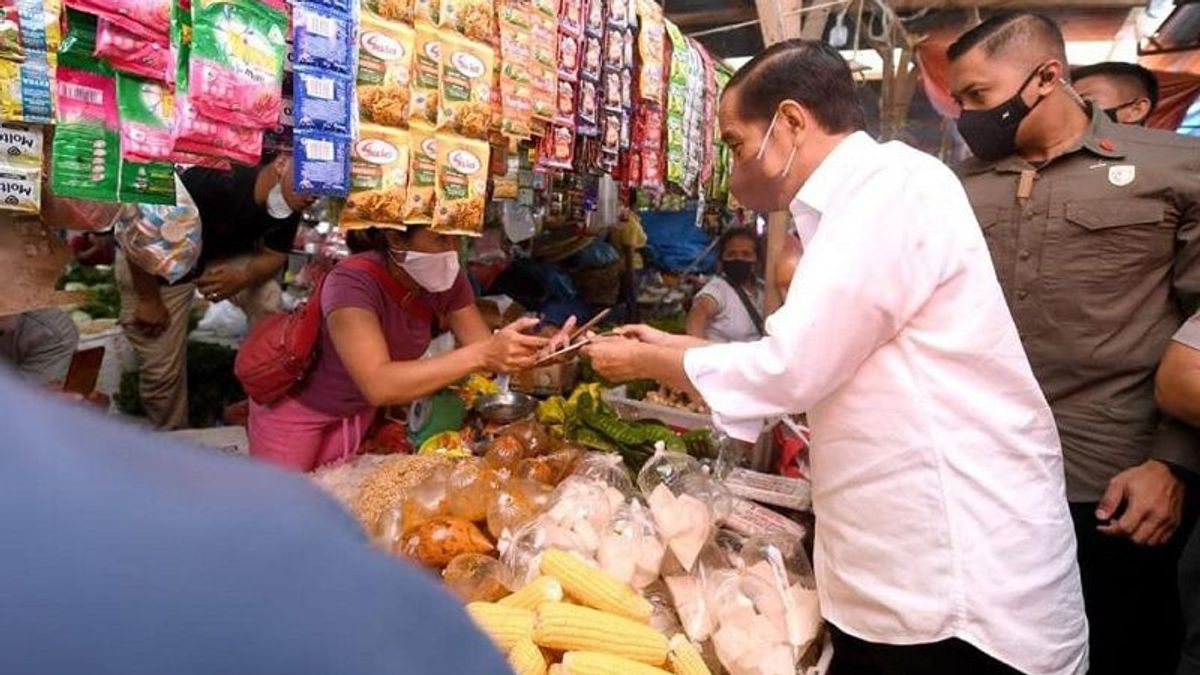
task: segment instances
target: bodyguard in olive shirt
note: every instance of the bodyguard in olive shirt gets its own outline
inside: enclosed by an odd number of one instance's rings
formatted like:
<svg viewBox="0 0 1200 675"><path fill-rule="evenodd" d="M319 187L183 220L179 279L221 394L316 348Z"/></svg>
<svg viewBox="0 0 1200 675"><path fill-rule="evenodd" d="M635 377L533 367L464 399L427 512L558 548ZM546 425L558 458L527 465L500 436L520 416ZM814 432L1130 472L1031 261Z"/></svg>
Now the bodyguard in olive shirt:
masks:
<svg viewBox="0 0 1200 675"><path fill-rule="evenodd" d="M963 180L984 231L998 275L1032 365L1056 418L1062 443L1091 635L1091 673L1168 673L1174 668L1181 632L1174 571L1180 537L1173 536L1183 516L1184 475L1200 468L1200 457L1192 431L1160 415L1154 399L1153 374L1172 335L1200 300L1200 143L1168 133L1114 124L1102 111L1084 102L1068 84L1062 35L1051 21L1031 13L996 16L966 34L950 50L952 92L963 107L958 129L977 157L965 166Z"/></svg>

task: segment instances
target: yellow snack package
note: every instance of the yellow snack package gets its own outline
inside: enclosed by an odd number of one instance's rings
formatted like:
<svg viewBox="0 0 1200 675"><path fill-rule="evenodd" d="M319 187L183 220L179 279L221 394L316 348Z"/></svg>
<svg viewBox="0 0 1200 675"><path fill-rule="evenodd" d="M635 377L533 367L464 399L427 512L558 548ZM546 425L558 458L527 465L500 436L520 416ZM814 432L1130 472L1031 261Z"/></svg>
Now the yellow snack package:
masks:
<svg viewBox="0 0 1200 675"><path fill-rule="evenodd" d="M409 105L415 43L415 34L413 28L397 22L385 20L364 12L360 21L357 80L357 94L361 119L368 122L390 126L406 127L410 117Z"/></svg>
<svg viewBox="0 0 1200 675"><path fill-rule="evenodd" d="M482 233L486 200L490 146L484 141L460 137L452 134L440 133L437 137L437 193L432 230L444 234L478 236Z"/></svg>
<svg viewBox="0 0 1200 675"><path fill-rule="evenodd" d="M361 15L363 19L373 14L381 18L394 21L413 22L413 0L364 0L362 4L363 11Z"/></svg>
<svg viewBox="0 0 1200 675"><path fill-rule="evenodd" d="M423 122L413 122L409 135L409 182L403 215L405 224L427 224L432 222L436 197L438 153L436 136L431 125Z"/></svg>
<svg viewBox="0 0 1200 675"><path fill-rule="evenodd" d="M438 129L451 131L471 138L486 139L491 125L493 75L495 51L487 45L470 40L454 32L442 31L441 43L440 111L438 117Z"/></svg>
<svg viewBox="0 0 1200 675"><path fill-rule="evenodd" d="M473 40L489 43L494 39L494 18L496 10L492 0L442 0L440 11L440 26L453 30Z"/></svg>
<svg viewBox="0 0 1200 675"><path fill-rule="evenodd" d="M435 26L426 22L417 22L415 30L413 69L411 84L410 114L413 121L422 120L434 125L438 119L438 105L442 47L439 32Z"/></svg>
<svg viewBox="0 0 1200 675"><path fill-rule="evenodd" d="M402 130L370 124L361 124L351 151L350 194L341 215L341 226L346 229L359 229L371 227L403 228L409 173L409 133Z"/></svg>

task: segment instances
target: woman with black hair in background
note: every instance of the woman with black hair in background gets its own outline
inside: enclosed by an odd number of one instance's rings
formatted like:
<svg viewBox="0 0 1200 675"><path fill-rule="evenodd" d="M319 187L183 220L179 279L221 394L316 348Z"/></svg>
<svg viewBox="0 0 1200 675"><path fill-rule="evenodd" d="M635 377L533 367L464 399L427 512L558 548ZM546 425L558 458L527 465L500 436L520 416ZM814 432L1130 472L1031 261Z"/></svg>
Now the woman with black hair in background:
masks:
<svg viewBox="0 0 1200 675"><path fill-rule="evenodd" d="M718 247L718 274L697 293L687 319L687 331L689 335L711 342L744 342L758 339L763 336L763 288L758 276L759 264L759 252L758 241L752 230L744 228L727 231L722 237Z"/></svg>

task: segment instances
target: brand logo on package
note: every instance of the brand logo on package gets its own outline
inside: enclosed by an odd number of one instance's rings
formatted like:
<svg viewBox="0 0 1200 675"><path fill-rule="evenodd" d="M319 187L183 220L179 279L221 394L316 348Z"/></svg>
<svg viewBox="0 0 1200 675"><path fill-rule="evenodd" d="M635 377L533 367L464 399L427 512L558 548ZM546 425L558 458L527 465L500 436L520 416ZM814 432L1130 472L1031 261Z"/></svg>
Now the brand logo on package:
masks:
<svg viewBox="0 0 1200 675"><path fill-rule="evenodd" d="M361 34L360 43L363 49L371 55L386 61L396 60L404 57L404 49L399 42L384 34L378 32L368 31Z"/></svg>
<svg viewBox="0 0 1200 675"><path fill-rule="evenodd" d="M422 142L421 146L421 150L424 155L431 158L437 157L437 148L435 139L429 138Z"/></svg>
<svg viewBox="0 0 1200 675"><path fill-rule="evenodd" d="M457 150L449 154L448 159L450 166L460 173L465 174L476 174L481 168L481 161L475 156L467 151Z"/></svg>
<svg viewBox="0 0 1200 675"><path fill-rule="evenodd" d="M451 59L452 63L457 70L469 78L474 79L481 77L485 74L484 65L481 60L471 54L463 52L454 53Z"/></svg>
<svg viewBox="0 0 1200 675"><path fill-rule="evenodd" d="M440 61L440 43L433 41L426 43L424 50L426 57L435 61Z"/></svg>
<svg viewBox="0 0 1200 675"><path fill-rule="evenodd" d="M372 164L381 165L386 165L391 164L397 161L399 157L399 152L397 148L390 143L379 139L365 139L356 144L356 151L363 159Z"/></svg>

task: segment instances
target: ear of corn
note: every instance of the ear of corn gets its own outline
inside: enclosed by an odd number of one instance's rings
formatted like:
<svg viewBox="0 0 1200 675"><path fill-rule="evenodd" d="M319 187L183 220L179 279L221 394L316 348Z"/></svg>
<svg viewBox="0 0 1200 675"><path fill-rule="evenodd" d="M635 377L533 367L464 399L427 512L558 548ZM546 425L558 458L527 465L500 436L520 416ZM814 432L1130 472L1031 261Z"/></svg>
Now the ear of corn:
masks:
<svg viewBox="0 0 1200 675"><path fill-rule="evenodd" d="M675 675L713 675L703 660L700 653L684 634L680 633L670 639L668 659L670 670Z"/></svg>
<svg viewBox="0 0 1200 675"><path fill-rule="evenodd" d="M614 655L594 652L567 652L563 658L563 669L566 675L669 675L667 671Z"/></svg>
<svg viewBox="0 0 1200 675"><path fill-rule="evenodd" d="M548 668L547 660L539 648L530 639L523 639L516 643L509 655L509 664L516 675L546 675Z"/></svg>
<svg viewBox="0 0 1200 675"><path fill-rule="evenodd" d="M486 602L474 602L467 605L466 610L478 626L492 639L502 652L508 653L519 641L531 639L533 630L534 616L532 611Z"/></svg>
<svg viewBox="0 0 1200 675"><path fill-rule="evenodd" d="M649 621L654 608L648 601L627 585L584 562L570 553L557 550L548 550L543 555L540 568L543 574L551 576L558 580L567 594L581 603L599 610L645 623Z"/></svg>
<svg viewBox="0 0 1200 675"><path fill-rule="evenodd" d="M520 590L498 601L500 605L530 610L534 610L541 604L545 602L559 602L563 600L564 592L562 585L557 579L549 576L539 576Z"/></svg>
<svg viewBox="0 0 1200 675"><path fill-rule="evenodd" d="M587 651L620 655L630 660L660 666L666 661L668 646L666 637L653 628L635 621L589 608L565 603L544 603L538 607L535 618L533 640L540 646L559 651Z"/></svg>

